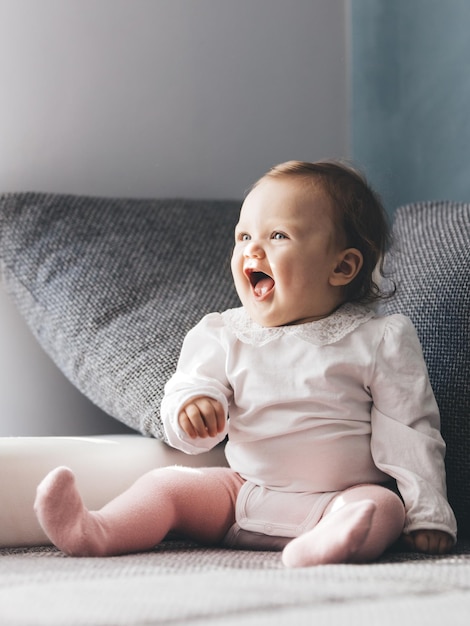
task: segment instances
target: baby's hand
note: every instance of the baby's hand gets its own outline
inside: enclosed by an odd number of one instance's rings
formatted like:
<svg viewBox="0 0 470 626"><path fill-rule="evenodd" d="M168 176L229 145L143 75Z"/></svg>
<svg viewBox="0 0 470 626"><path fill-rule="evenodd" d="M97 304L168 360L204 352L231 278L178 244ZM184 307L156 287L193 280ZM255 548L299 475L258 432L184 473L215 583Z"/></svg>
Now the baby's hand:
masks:
<svg viewBox="0 0 470 626"><path fill-rule="evenodd" d="M419 530L411 532L409 535L402 535L402 539L405 544L410 550L432 554L443 554L449 552L453 545L453 540L451 536L443 531L435 530Z"/></svg>
<svg viewBox="0 0 470 626"><path fill-rule="evenodd" d="M183 431L190 437L194 439L198 437L214 437L224 430L225 422L225 412L223 407L220 402L208 397L198 397L193 399L184 406L178 417L178 422Z"/></svg>

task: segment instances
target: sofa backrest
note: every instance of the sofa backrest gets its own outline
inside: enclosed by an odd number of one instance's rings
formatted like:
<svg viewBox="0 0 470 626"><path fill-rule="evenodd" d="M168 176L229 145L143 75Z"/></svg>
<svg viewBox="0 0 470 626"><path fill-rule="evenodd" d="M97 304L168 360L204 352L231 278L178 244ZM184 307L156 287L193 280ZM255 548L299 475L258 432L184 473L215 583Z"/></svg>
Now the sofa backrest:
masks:
<svg viewBox="0 0 470 626"><path fill-rule="evenodd" d="M396 294L382 305L382 311L387 314L400 313L408 315L415 325L422 344L432 386L440 409L442 433L447 445L446 465L447 471L448 497L456 515L461 536L470 534L470 204L447 202L423 202L400 207L396 214L393 227L393 245L386 259L386 271L396 285Z"/></svg>

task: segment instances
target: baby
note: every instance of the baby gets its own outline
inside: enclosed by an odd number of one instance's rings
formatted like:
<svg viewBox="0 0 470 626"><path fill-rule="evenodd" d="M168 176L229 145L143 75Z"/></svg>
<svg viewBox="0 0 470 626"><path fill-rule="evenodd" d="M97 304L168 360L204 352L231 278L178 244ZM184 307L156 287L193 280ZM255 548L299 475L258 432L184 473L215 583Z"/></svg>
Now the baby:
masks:
<svg viewBox="0 0 470 626"><path fill-rule="evenodd" d="M402 536L411 549L431 553L445 553L456 540L456 520L446 498L444 458L445 446L439 431L439 415L417 336L409 319L399 314L381 318L371 305L383 296L374 279L374 269L380 268L389 237L382 204L361 175L351 168L336 162L287 162L272 169L253 186L242 205L231 262L232 274L243 307L207 315L185 338L176 372L166 385L161 411L168 443L189 454L203 453L228 437L226 455L230 467L193 469L177 467L155 469L97 512L85 509L70 469L58 467L39 485L34 510L51 541L68 555L114 555L151 549L171 532L203 543L242 548L282 550L282 562L289 567L373 561Z"/></svg>

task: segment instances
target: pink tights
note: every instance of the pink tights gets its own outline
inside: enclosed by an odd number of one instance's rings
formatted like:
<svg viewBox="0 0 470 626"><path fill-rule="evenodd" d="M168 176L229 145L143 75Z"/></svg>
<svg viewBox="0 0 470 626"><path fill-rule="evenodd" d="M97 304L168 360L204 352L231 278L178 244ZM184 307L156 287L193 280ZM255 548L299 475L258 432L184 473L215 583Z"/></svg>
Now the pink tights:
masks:
<svg viewBox="0 0 470 626"><path fill-rule="evenodd" d="M41 526L54 544L65 553L72 556L107 556L149 550L162 541L170 531L206 544L219 544L235 520L234 514L236 497L243 481L229 468L212 468L196 469L177 466L153 470L140 478L128 489L98 511L91 512L86 509L77 488L74 475L68 468L60 467L49 473L38 487L35 505L35 510Z"/></svg>
<svg viewBox="0 0 470 626"><path fill-rule="evenodd" d="M289 567L302 567L319 564L372 562L376 559L401 536L405 519L404 506L400 498L390 490L379 485L365 484L350 488L339 494L330 502L322 518L314 528L294 539L284 548L282 559L284 564Z"/></svg>
<svg viewBox="0 0 470 626"><path fill-rule="evenodd" d="M142 476L126 491L97 511L88 511L78 491L73 473L68 468L60 467L50 473L38 487L35 508L40 524L52 542L65 553L72 556L107 556L148 550L160 543L170 531L205 544L220 544L235 521L235 506L237 495L243 481L237 474L228 468L207 468L199 469L176 467L156 469ZM283 551L282 558L285 566L298 567L329 563L370 561L375 559L400 536L404 521L404 508L400 499L392 492L378 485L361 485L339 493L328 506L322 519L313 529L289 542Z"/></svg>

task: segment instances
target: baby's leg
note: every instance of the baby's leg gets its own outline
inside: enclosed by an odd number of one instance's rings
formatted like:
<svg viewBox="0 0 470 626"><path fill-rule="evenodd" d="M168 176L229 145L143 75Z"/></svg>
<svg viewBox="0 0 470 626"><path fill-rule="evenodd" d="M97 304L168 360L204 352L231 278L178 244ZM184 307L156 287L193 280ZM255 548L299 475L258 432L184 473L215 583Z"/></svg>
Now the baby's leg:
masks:
<svg viewBox="0 0 470 626"><path fill-rule="evenodd" d="M235 502L242 480L229 468L194 468L174 467L157 469L146 474L139 479L126 491L107 504L99 511L91 512L86 509L77 488L74 475L68 468L61 467L51 472L38 487L35 505L35 510L41 526L54 544L69 556L100 556L115 555L151 549L173 531L204 543L216 543L221 541L234 521Z"/></svg>
<svg viewBox="0 0 470 626"><path fill-rule="evenodd" d="M326 510L321 520L313 529L291 541L284 550L282 558L285 565L289 567L303 567L321 564L336 563L369 562L377 558L398 539L403 529L405 514L403 503L395 493L378 485L360 485L349 489L335 497Z"/></svg>

